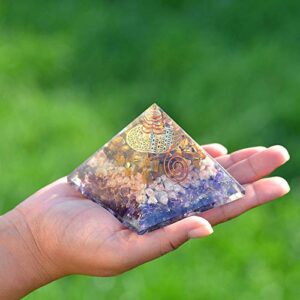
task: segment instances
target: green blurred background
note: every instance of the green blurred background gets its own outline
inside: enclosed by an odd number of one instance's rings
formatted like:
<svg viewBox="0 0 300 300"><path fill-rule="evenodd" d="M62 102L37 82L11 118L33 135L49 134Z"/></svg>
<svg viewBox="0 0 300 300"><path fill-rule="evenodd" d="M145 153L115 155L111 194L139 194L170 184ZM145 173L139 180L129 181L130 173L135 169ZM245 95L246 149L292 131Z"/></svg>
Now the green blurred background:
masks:
<svg viewBox="0 0 300 300"><path fill-rule="evenodd" d="M247 146L282 144L289 148L292 160L277 173L288 179L292 186L292 192L284 198L252 211L242 217L217 227L213 236L200 241L192 241L171 254L115 278L98 278L75 276L62 279L32 293L26 299L219 299L300 299L300 233L299 229L300 159L299 131L300 127L300 1L244 1L222 0L201 1L197 0L93 1L11 1L1 0L0 5L0 169L1 173L0 210L3 214L42 186L68 173L146 108L155 101L164 109L200 143L218 142L226 144L230 151Z"/></svg>

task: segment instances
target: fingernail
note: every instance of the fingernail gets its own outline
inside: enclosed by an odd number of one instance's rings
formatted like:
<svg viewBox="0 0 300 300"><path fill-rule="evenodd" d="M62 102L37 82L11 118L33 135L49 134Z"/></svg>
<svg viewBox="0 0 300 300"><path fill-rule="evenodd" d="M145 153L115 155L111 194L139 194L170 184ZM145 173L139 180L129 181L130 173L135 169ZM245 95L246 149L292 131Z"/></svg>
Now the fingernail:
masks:
<svg viewBox="0 0 300 300"><path fill-rule="evenodd" d="M284 159L284 161L288 161L290 158L289 152L288 151L284 146L280 145L275 145L269 148L275 149L280 152L281 152L282 155Z"/></svg>
<svg viewBox="0 0 300 300"><path fill-rule="evenodd" d="M221 144L217 143L215 143L215 147L216 145L222 153L227 154L228 152L227 148Z"/></svg>
<svg viewBox="0 0 300 300"><path fill-rule="evenodd" d="M208 224L203 226L202 226L198 228L191 230L188 234L189 238L191 239L198 238L209 235L213 233L213 228Z"/></svg>
<svg viewBox="0 0 300 300"><path fill-rule="evenodd" d="M274 177L273 180L275 179L281 187L283 191L283 193L284 195L288 193L290 191L290 187L288 183L284 178L280 177Z"/></svg>
<svg viewBox="0 0 300 300"><path fill-rule="evenodd" d="M263 146L257 146L253 148L257 148L255 149L262 151L267 149L267 147Z"/></svg>

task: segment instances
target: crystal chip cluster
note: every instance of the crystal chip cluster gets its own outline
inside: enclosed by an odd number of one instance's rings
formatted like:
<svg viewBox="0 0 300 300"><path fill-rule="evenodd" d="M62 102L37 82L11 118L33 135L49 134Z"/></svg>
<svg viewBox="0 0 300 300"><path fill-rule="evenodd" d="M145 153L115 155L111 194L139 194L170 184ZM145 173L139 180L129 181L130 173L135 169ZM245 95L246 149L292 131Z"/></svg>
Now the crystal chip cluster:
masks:
<svg viewBox="0 0 300 300"><path fill-rule="evenodd" d="M68 176L68 181L72 184L85 196L107 209L125 225L140 234L162 227L190 215L199 213L241 198L244 194L244 188L230 175L224 169L157 105L153 104L143 113L114 137Z"/></svg>

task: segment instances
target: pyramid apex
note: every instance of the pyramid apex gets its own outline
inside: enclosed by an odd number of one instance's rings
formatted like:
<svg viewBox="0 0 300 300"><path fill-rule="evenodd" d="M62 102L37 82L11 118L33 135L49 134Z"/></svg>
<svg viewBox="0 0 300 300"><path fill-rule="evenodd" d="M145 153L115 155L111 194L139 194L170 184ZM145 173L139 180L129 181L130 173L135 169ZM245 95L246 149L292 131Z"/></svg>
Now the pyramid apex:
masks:
<svg viewBox="0 0 300 300"><path fill-rule="evenodd" d="M160 108L158 104L155 102L151 105L150 106L149 108Z"/></svg>

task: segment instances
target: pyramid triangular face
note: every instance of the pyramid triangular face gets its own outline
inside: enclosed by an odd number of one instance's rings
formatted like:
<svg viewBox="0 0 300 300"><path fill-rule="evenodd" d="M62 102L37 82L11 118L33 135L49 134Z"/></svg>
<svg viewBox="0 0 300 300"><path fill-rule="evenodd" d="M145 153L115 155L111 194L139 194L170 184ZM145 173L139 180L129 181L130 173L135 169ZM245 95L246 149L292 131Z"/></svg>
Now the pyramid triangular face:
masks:
<svg viewBox="0 0 300 300"><path fill-rule="evenodd" d="M114 137L92 156L68 176L68 180L83 194L88 198L103 206L116 216L122 223L141 234L174 222L187 216L213 208L240 198L244 195L244 188L232 177L166 114L161 108L154 104Z"/></svg>

